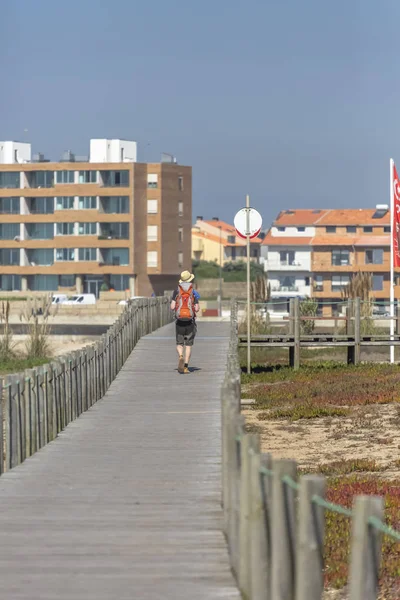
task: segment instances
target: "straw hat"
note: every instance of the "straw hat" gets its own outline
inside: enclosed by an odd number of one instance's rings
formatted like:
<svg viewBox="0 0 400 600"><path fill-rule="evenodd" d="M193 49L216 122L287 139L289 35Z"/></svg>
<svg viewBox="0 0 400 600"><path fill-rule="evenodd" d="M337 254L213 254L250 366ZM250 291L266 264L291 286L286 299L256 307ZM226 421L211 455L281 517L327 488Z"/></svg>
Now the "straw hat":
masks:
<svg viewBox="0 0 400 600"><path fill-rule="evenodd" d="M195 276L188 271L183 271L180 276L180 280L179 283L184 283L191 282L194 278Z"/></svg>

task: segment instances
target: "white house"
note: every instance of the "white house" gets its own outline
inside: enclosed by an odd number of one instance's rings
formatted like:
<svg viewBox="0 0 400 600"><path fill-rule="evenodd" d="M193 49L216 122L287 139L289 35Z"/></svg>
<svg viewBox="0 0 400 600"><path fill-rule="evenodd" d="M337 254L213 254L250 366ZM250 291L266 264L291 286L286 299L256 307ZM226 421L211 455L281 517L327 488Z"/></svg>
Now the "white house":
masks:
<svg viewBox="0 0 400 600"><path fill-rule="evenodd" d="M280 213L264 239L261 250L261 261L267 274L271 287L271 308L273 312L282 313L287 313L290 298L297 297L303 298L311 296L312 247L311 243L315 233L314 223L327 211L301 210L292 211L288 210Z"/></svg>

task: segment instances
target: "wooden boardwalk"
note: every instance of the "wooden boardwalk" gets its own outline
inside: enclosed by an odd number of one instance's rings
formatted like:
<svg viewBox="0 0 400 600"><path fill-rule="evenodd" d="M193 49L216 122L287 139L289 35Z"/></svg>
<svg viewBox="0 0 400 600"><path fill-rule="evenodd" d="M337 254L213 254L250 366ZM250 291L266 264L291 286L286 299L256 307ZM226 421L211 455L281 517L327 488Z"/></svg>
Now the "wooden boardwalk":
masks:
<svg viewBox="0 0 400 600"><path fill-rule="evenodd" d="M191 366L198 368L189 375L182 376L177 374L173 324L141 339L104 398L69 426L58 438L20 465L0 478L0 582L2 599L11 600L207 600L221 599L238 600L240 596L230 572L226 544L222 532L220 469L220 387L226 363L229 324L201 323Z"/></svg>

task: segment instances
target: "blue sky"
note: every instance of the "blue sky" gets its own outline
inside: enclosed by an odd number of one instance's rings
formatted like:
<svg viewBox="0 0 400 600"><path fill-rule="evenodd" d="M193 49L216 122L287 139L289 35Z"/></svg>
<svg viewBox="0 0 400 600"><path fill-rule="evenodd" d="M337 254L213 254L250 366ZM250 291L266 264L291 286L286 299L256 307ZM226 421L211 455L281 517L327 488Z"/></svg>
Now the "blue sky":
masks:
<svg viewBox="0 0 400 600"><path fill-rule="evenodd" d="M139 160L159 160L162 150L176 155L180 163L193 165L193 214L230 220L244 203L245 194L250 193L252 205L261 211L266 227L281 208L370 207L389 200L389 159L392 155L400 167L400 60L399 43L400 3L396 0L252 0L154 1L116 0L71 0L64 2L44 0L2 0L0 28L1 50L0 139L25 139L54 160L66 149L87 155L90 137L120 137L139 141Z"/></svg>

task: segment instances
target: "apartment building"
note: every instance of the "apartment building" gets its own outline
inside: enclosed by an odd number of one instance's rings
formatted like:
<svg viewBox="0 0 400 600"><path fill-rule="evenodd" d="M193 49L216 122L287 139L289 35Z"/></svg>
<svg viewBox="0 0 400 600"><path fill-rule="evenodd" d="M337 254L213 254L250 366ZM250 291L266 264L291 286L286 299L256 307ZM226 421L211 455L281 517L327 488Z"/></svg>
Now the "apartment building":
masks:
<svg viewBox="0 0 400 600"><path fill-rule="evenodd" d="M90 158L78 158L68 151L59 162L49 162L41 155L31 158L31 144L14 142L0 142L0 289L14 291L73 291L99 294L100 289L129 290L131 294L147 296L173 289L180 272L191 265L192 179L191 167L178 165L175 161L155 163L137 163L137 144L131 141L98 139L90 141Z"/></svg>
<svg viewBox="0 0 400 600"><path fill-rule="evenodd" d="M192 228L192 259L197 260L213 261L222 264L229 262L236 262L246 260L247 254L246 240L237 235L235 227L215 217L210 220L204 220L202 216L198 216L195 224ZM259 262L260 257L261 239L257 238L252 240L250 248L251 260Z"/></svg>
<svg viewBox="0 0 400 600"><path fill-rule="evenodd" d="M319 301L321 314L328 315L336 313L340 308L342 290L349 282L353 274L360 271L372 273L373 296L382 303L389 303L390 291L390 216L389 207L385 205L377 205L376 209L310 210L290 210L282 211L272 225L263 242L261 253L261 258L271 283L271 294L276 312L285 312L281 309L291 297L313 297ZM396 299L400 297L400 292L397 286L395 290Z"/></svg>

